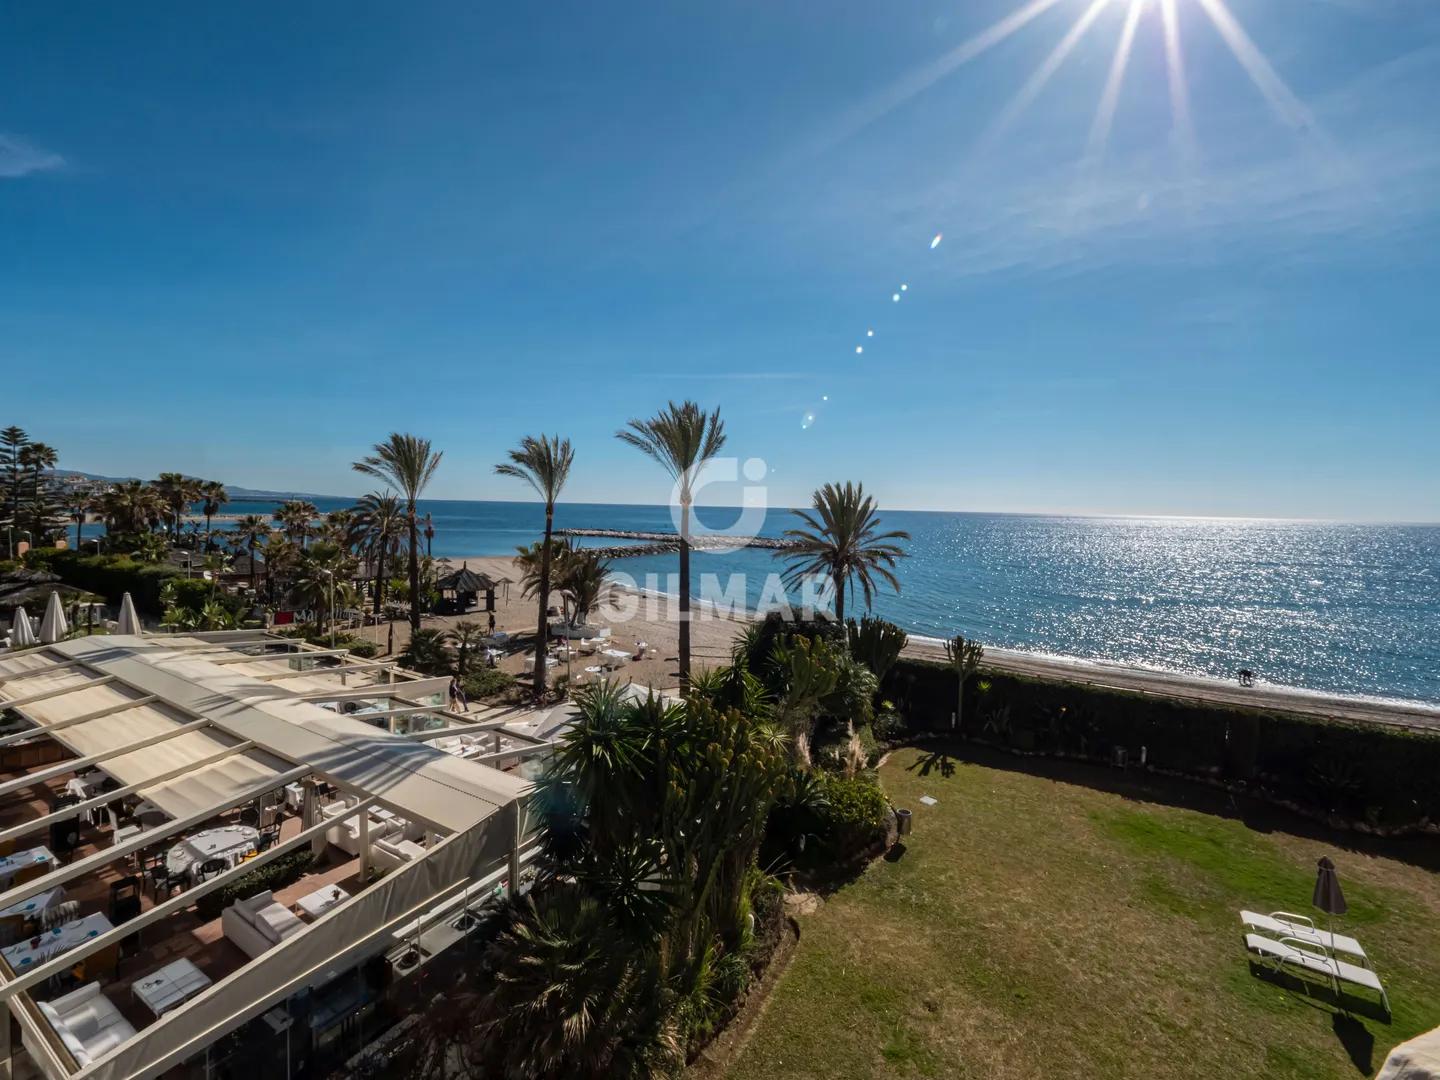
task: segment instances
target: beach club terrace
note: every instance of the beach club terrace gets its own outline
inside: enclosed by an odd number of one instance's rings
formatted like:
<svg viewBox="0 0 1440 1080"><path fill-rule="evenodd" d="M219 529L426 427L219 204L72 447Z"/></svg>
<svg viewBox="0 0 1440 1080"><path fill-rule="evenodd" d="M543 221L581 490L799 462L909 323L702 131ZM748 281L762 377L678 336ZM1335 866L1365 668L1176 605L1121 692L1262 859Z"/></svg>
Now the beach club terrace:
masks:
<svg viewBox="0 0 1440 1080"><path fill-rule="evenodd" d="M507 712L454 713L443 707L448 683L256 630L166 636L88 636L0 656L0 993L10 1016L0 1027L0 1075L22 1077L303 1076L342 1064L397 1019L422 966L460 955L481 907L527 882L537 841L528 810L532 773L550 744L507 726L519 717Z"/></svg>

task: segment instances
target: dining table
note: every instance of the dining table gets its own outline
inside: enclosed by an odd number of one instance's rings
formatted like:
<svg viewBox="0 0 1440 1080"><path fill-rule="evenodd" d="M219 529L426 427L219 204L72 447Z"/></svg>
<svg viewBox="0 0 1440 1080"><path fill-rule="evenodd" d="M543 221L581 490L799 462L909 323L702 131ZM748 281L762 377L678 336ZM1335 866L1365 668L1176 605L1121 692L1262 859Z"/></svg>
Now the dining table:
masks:
<svg viewBox="0 0 1440 1080"><path fill-rule="evenodd" d="M103 913L95 912L11 945L0 951L14 972L18 974L44 963L113 928L111 921Z"/></svg>
<svg viewBox="0 0 1440 1080"><path fill-rule="evenodd" d="M167 850L165 857L166 870L173 877L190 874L202 864L213 859L223 859L232 867L256 850L259 831L254 827L236 824L218 827L193 834L180 843Z"/></svg>
<svg viewBox="0 0 1440 1080"><path fill-rule="evenodd" d="M0 884L21 883L32 878L51 871L59 864L48 848L42 845L0 857Z"/></svg>

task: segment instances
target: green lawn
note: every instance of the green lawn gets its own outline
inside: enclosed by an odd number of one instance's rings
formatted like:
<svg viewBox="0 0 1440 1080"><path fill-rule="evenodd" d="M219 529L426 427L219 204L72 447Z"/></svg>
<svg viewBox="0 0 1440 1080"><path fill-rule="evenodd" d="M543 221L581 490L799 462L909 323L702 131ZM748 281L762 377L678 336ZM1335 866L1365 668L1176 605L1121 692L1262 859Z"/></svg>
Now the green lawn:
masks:
<svg viewBox="0 0 1440 1080"><path fill-rule="evenodd" d="M915 830L902 857L878 863L801 921L802 938L794 959L729 1076L734 1080L786 1077L1223 1077L1308 1078L1373 1076L1391 1045L1440 1023L1440 876L1406 862L1153 800L1157 794L1140 786L1117 794L1099 788L1126 779L1113 771L1077 766L1035 766L1097 785L1093 787L1018 771L1020 762L994 757L994 768L907 750L894 754L880 772L894 803L914 810ZM1280 984L1253 975L1241 938L1238 909L1308 911L1315 859L1326 853L1335 858L1352 911L1345 924L1360 938L1387 987L1395 1015L1389 1023L1364 990L1345 998L1351 1017L1338 1013L1328 990ZM1228 801L1206 789L1176 786L1166 793L1221 810ZM919 804L922 793L940 800L933 808Z"/></svg>

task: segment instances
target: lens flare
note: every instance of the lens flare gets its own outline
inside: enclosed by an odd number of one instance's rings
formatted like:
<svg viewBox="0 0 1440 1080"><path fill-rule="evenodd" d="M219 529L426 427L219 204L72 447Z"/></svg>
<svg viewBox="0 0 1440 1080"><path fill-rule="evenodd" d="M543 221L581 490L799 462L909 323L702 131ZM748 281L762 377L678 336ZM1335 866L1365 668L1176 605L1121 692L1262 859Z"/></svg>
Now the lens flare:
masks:
<svg viewBox="0 0 1440 1080"><path fill-rule="evenodd" d="M943 237L943 233L937 233L930 243L929 248L932 250L936 249L942 241Z"/></svg>

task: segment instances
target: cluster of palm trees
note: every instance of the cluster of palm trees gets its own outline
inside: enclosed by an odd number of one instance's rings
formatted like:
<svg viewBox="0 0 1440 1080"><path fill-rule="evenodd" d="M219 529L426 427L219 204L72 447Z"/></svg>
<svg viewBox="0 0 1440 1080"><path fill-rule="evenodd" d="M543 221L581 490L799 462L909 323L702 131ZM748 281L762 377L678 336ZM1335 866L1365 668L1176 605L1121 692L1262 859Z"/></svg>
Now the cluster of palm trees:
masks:
<svg viewBox="0 0 1440 1080"><path fill-rule="evenodd" d="M776 554L788 560L787 583L793 585L816 574L830 582L834 592L836 621L844 622L846 596L858 583L868 610L880 582L900 591L894 565L906 554L897 542L910 539L906 531L882 532L875 499L865 494L862 484L826 484L814 493L811 511L796 511L804 526L784 533L793 546ZM723 450L727 440L719 410L708 411L693 401L670 403L652 418L630 420L616 436L660 465L674 482L679 514L678 675L683 692L691 681L691 615L690 564L694 486L701 468ZM541 498L544 509L544 534L537 550L521 548L521 558L535 567L532 583L527 572L527 594L537 595L539 607L534 682L536 696L543 694L547 616L556 546L552 543L554 508L573 466L574 452L568 438L527 436L494 471L527 482Z"/></svg>

